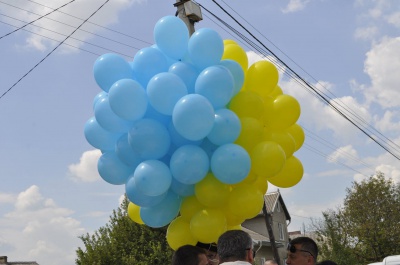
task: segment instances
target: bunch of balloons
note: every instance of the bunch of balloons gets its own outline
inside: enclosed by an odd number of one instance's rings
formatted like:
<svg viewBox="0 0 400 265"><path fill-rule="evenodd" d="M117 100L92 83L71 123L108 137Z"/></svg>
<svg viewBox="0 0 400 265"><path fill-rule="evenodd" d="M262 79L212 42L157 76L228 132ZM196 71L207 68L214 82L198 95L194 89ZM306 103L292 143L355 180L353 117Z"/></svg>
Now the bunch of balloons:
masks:
<svg viewBox="0 0 400 265"><path fill-rule="evenodd" d="M304 140L304 132L296 122L300 114L300 106L294 98L284 94L278 85L278 72L274 65L267 61L260 61L248 67L247 54L235 41L222 39L216 31L204 27L190 36L186 26L178 17L168 16L159 19L154 28L155 45L138 50L131 62L115 54L105 54L99 57L94 64L94 78L102 90L93 101L94 116L87 121L84 130L86 139L92 146L101 150L102 154L98 161L98 172L107 183L124 186L129 200L128 214L133 221L155 228L168 225L167 240L171 248L176 249L184 244L209 243L216 242L219 236L228 229L239 229L242 222L260 213L269 182L280 187L291 187L299 182L303 174L301 162L292 154L300 148Z"/></svg>

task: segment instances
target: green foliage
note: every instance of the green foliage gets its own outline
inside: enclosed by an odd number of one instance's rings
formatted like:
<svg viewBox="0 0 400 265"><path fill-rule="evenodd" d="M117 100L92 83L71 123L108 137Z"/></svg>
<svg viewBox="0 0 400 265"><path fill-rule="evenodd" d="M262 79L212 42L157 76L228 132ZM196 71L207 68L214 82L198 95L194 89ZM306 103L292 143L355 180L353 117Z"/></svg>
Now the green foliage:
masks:
<svg viewBox="0 0 400 265"><path fill-rule="evenodd" d="M166 229L153 229L143 225L136 224L128 217L127 212L128 201L125 199L124 203L116 210L114 210L109 222L105 226L100 228L91 235L87 234L79 237L84 242L85 250L80 248L76 251L77 255L76 264L81 265L109 265L113 264L126 265L170 264L172 255L172 251L169 247L166 241Z"/></svg>
<svg viewBox="0 0 400 265"><path fill-rule="evenodd" d="M395 184L390 180L385 179L385 177L382 173L378 173L377 176L372 176L360 183L354 182L351 188L346 189L347 194L344 201L344 205L336 210L330 210L323 212L323 219L320 223L316 225L321 254L323 258L334 260L340 265L350 264L361 265L383 260L386 256L400 254L400 209L400 186Z"/></svg>

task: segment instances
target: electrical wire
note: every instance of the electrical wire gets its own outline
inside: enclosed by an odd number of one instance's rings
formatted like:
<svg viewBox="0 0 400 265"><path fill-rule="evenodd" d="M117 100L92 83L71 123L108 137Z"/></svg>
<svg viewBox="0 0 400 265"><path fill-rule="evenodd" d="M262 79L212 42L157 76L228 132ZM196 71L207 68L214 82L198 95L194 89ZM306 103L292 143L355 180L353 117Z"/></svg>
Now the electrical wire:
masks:
<svg viewBox="0 0 400 265"><path fill-rule="evenodd" d="M110 52L116 53L127 57L129 58L133 58L132 57L131 55L127 55L117 51L107 48L104 47L90 42L81 40L77 38L70 36L69 39L76 40L83 43L96 47L101 48ZM43 29L50 32L58 34L62 36L67 36L69 35L65 34L49 29L39 26L35 25L31 25L38 28ZM43 35L38 34L34 32L25 29L21 29L28 32L29 32L33 34L39 35L46 38L53 40L57 42L61 42ZM21 22L25 22L25 21L15 18L9 16L4 14L0 13L1 16L4 16ZM138 50L140 49L132 46L131 46L130 47ZM1 21L0 22L2 23L10 25L12 25Z"/></svg>
<svg viewBox="0 0 400 265"><path fill-rule="evenodd" d="M17 28L17 29L2 36L0 38L1 39L11 34L16 32L25 27L43 18L44 17L49 15L50 14L55 12L61 8L66 6L71 3L75 1L76 0L71 0L71 1L63 5L44 15L43 15L36 19L26 24L21 27Z"/></svg>
<svg viewBox="0 0 400 265"><path fill-rule="evenodd" d="M79 29L79 31L80 31L91 34L91 35L99 37L107 40L113 42L129 47L134 49L139 50L139 48L130 45L125 43L120 42L110 38L102 36L102 35L91 32L83 29ZM48 20L56 22L62 25L69 26L67 27L75 28L75 26L62 22L61 21L46 17ZM40 16L40 15L34 12L30 11L26 9L11 5L9 5L17 9L30 13L35 15ZM9 18L16 20L23 21L5 14L0 14L2 15ZM146 41L135 38L130 36L130 37L145 43L147 43ZM36 25L32 25L41 28L43 27L41 27ZM73 17L82 20L82 19L72 16ZM62 12L63 14L67 14L68 13ZM3 3L1 0L0 3ZM57 11L60 12L62 11Z"/></svg>
<svg viewBox="0 0 400 265"><path fill-rule="evenodd" d="M110 28L105 27L96 23L90 22L91 21L86 21L86 25L87 24L93 25L98 27L118 34L135 40L142 42L146 44L152 45L153 44L149 42L135 37L124 33L119 31L114 30ZM58 12L59 13L67 15L67 16L75 18L82 21L84 20L81 18L59 10L57 10ZM25 0L31 2L40 6L45 7L50 9L54 9L48 6L37 2L32 0ZM13 6L14 7L28 12L36 15L40 15L33 12L23 9L19 7ZM61 23L60 21L55 20L48 18L47 19L55 21ZM6 4L8 5L10 4L5 3L2 1L0 1L0 3ZM80 29L80 30L84 31L81 29Z"/></svg>
<svg viewBox="0 0 400 265"><path fill-rule="evenodd" d="M398 160L400 160L400 157L392 151L386 146L370 134L363 128L353 120L351 119L341 110L334 104L328 98L324 93L320 91L308 82L298 74L289 66L284 62L272 51L268 48L256 37L239 22L228 12L222 7L214 0L212 1L232 19L253 38L266 50L268 51L270 55L278 61L294 78L294 80L300 81L303 85L305 87L311 91L321 100L349 122L377 144ZM218 17L203 6L199 4L202 8L208 12L216 18L219 19ZM225 22L220 20L223 24ZM242 39L243 34L240 35Z"/></svg>
<svg viewBox="0 0 400 265"><path fill-rule="evenodd" d="M0 100L1 99L24 78L30 73L46 59L59 47L73 34L84 24L85 24L87 20L88 20L96 14L104 5L110 1L111 0L107 0L95 11L85 20L70 34L54 48L42 59L25 74L16 82L6 91L0 96Z"/></svg>

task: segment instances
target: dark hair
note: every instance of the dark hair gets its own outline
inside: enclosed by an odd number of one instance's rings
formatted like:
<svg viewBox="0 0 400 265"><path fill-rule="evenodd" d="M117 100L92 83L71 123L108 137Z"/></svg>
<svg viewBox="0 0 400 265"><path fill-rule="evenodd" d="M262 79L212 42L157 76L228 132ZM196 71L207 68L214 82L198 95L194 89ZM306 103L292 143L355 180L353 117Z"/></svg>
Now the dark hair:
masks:
<svg viewBox="0 0 400 265"><path fill-rule="evenodd" d="M316 264L319 265L336 265L338 264L333 261L329 260L326 260L322 261Z"/></svg>
<svg viewBox="0 0 400 265"><path fill-rule="evenodd" d="M310 252L316 261L317 260L318 252L318 247L314 240L308 237L297 237L290 241L290 244L293 245L297 244L301 245L301 248L305 250Z"/></svg>
<svg viewBox="0 0 400 265"><path fill-rule="evenodd" d="M246 251L252 248L252 240L248 233L241 230L231 230L226 232L219 237L217 245L218 247L218 253L220 260L220 264L227 261L246 260Z"/></svg>
<svg viewBox="0 0 400 265"><path fill-rule="evenodd" d="M200 261L198 257L202 254L206 255L206 253L204 249L191 245L185 245L180 247L175 251L175 252L172 259L172 265L198 265Z"/></svg>
<svg viewBox="0 0 400 265"><path fill-rule="evenodd" d="M196 245L196 246L209 251L217 253L217 245L214 243L209 243L205 244L207 243L198 242Z"/></svg>

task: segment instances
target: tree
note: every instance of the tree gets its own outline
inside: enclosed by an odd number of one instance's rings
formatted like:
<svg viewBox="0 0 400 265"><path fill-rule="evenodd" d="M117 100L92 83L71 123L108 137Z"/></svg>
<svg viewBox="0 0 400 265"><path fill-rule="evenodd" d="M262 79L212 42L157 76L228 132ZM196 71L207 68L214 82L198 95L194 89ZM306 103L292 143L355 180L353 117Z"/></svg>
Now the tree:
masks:
<svg viewBox="0 0 400 265"><path fill-rule="evenodd" d="M322 256L336 261L340 265L349 264L362 265L377 261L382 261L386 256L400 253L400 207L400 185L396 184L390 179L385 179L384 173L379 173L375 176L372 176L361 182L353 182L352 188L347 188L343 206L335 210L330 210L323 212L323 221L316 225L319 239Z"/></svg>
<svg viewBox="0 0 400 265"><path fill-rule="evenodd" d="M79 237L84 242L85 249L78 248L76 252L77 254L76 264L81 265L106 265L113 264L124 265L170 264L172 256L172 251L169 247L166 241L166 229L153 229L143 225L136 224L128 217L127 212L128 201L126 198L122 204L110 217L109 223L95 231L93 235L87 234Z"/></svg>

